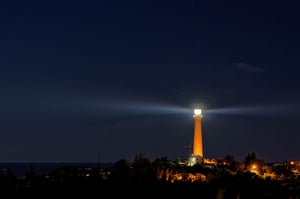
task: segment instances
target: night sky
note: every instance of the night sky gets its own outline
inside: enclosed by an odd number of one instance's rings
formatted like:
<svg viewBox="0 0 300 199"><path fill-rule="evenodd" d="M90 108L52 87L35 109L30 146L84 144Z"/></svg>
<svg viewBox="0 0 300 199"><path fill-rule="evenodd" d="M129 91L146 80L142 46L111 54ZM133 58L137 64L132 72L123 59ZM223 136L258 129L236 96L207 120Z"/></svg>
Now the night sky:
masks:
<svg viewBox="0 0 300 199"><path fill-rule="evenodd" d="M199 0L108 1L55 1L1 1L0 9L0 162L113 162L124 158L132 161L135 155L142 153L150 159L162 157L187 159L194 130L193 109L199 103L203 109L202 125L204 145L204 155L208 158L221 158L231 154L237 161L242 161L248 153L255 152L257 156L268 162L291 160L300 160L300 91L300 18L299 5L289 1L206 1Z"/></svg>

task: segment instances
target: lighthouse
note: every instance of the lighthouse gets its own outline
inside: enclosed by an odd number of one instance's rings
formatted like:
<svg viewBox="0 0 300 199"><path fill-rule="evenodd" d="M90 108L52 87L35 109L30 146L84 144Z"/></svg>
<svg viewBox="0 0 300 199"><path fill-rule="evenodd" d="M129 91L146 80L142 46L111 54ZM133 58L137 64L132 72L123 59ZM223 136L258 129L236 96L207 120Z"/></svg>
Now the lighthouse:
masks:
<svg viewBox="0 0 300 199"><path fill-rule="evenodd" d="M197 108L198 109L194 109L194 116L193 114L194 122L194 131L193 148L193 152L188 159L188 163L187 161L188 166L192 166L198 164L204 164L203 149L202 130L202 110Z"/></svg>
<svg viewBox="0 0 300 199"><path fill-rule="evenodd" d="M202 127L201 123L202 119L202 110L200 109L195 109L194 112L194 116L193 114L194 120L194 132L193 149L193 156L199 156L203 157L203 149L202 132Z"/></svg>

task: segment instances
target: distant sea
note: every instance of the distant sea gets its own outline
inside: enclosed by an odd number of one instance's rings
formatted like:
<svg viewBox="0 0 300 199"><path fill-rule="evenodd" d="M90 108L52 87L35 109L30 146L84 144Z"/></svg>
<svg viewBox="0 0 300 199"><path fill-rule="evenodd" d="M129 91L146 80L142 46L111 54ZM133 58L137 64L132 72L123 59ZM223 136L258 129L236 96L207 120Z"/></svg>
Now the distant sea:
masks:
<svg viewBox="0 0 300 199"><path fill-rule="evenodd" d="M56 169L67 166L82 167L87 167L96 168L100 166L101 167L105 168L109 167L113 165L113 163L100 163L102 164L96 163L84 163L86 162L76 163L72 162L72 163L63 162L59 162L51 163L52 162L46 163L26 162L27 163L20 162L22 163L1 163L0 161L0 168L1 174L2 174L9 169L11 170L13 175L18 177L26 175L26 174L32 167L35 174L40 175L46 175L50 172L55 170Z"/></svg>

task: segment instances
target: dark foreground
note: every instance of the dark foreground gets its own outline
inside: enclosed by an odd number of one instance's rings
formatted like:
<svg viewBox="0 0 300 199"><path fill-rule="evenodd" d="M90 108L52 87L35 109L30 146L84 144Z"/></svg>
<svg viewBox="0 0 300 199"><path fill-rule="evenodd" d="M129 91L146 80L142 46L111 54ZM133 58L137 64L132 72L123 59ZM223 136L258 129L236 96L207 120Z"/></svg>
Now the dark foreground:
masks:
<svg viewBox="0 0 300 199"><path fill-rule="evenodd" d="M33 167L28 171L25 176L16 176L10 171L0 175L0 192L8 198L23 197L40 198L73 198L71 197L97 198L163 198L161 197L178 199L183 198L232 199L300 199L300 177L292 173L285 167L278 169L273 168L272 173L276 173L277 178L263 177L243 169L235 169L241 167L213 167L209 168L201 166L191 167L180 165L165 159L158 159L152 162L141 156L137 156L133 163L123 160L118 161L109 168L93 167L62 167L43 175L36 174ZM190 177L201 174L204 178L198 179Z"/></svg>

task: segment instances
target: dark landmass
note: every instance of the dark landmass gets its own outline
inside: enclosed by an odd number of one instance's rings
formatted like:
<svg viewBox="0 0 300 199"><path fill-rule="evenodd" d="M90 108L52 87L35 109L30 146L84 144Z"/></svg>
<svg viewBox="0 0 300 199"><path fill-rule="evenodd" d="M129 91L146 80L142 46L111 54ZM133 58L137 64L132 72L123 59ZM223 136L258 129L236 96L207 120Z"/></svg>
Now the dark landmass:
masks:
<svg viewBox="0 0 300 199"><path fill-rule="evenodd" d="M119 160L109 167L103 167L99 166L91 167L67 166L58 168L44 175L36 174L33 167L27 171L26 175L22 176L16 176L8 169L6 173L1 172L0 181L1 193L13 197L37 197L41 198L81 197L112 198L119 197L142 198L159 198L163 197L172 198L187 198L191 197L204 198L227 199L241 199L278 198L295 199L300 198L300 178L297 172L298 166L291 162L266 164L254 173L248 166L255 163L258 165L263 162L254 156L247 156L244 162L240 163L234 161L232 157L228 156L221 160L216 164L203 164L191 166L185 165L183 161L179 160L173 161L169 160L165 157L156 159L152 162L141 154L135 157L133 162L123 159Z"/></svg>

